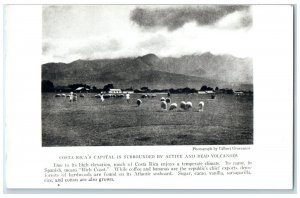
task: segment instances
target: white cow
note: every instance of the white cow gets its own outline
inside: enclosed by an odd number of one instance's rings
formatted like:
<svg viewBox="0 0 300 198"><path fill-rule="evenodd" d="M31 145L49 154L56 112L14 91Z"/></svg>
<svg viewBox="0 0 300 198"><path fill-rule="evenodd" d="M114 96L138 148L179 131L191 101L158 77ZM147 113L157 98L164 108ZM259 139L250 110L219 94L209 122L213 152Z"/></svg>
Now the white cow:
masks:
<svg viewBox="0 0 300 198"><path fill-rule="evenodd" d="M161 107L163 110L167 110L167 102L165 101L161 101Z"/></svg>
<svg viewBox="0 0 300 198"><path fill-rule="evenodd" d="M203 111L204 109L204 103L205 102L201 101L199 103L199 111Z"/></svg>
<svg viewBox="0 0 300 198"><path fill-rule="evenodd" d="M142 103L142 100L141 99L137 99L137 104L139 107Z"/></svg>
<svg viewBox="0 0 300 198"><path fill-rule="evenodd" d="M192 102L188 101L187 103L186 101L186 110L188 110L192 109Z"/></svg>
<svg viewBox="0 0 300 198"><path fill-rule="evenodd" d="M186 110L186 102L185 101L181 101L180 104L180 108L184 110Z"/></svg>
<svg viewBox="0 0 300 198"><path fill-rule="evenodd" d="M173 110L177 108L177 104L176 103L172 103L169 108L169 110Z"/></svg>

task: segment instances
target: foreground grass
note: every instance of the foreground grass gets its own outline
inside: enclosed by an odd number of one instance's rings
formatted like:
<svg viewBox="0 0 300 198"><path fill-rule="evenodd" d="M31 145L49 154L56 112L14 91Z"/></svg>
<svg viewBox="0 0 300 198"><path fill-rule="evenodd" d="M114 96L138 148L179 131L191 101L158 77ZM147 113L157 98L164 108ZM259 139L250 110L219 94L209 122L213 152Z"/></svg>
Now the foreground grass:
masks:
<svg viewBox="0 0 300 198"><path fill-rule="evenodd" d="M253 105L252 98L248 96L230 96L232 95L219 96L214 100L210 100L207 96L193 95L172 95L171 99L178 104L183 100L193 102L194 106L192 110L187 112L179 109L172 111L162 111L160 108L160 96L150 99L143 99L143 104L139 107L136 106L135 101L140 95L133 96L131 104L127 104L126 99L119 99L115 98L106 100L102 103L91 94L84 98L80 98L76 103L71 103L65 98L54 98L54 94L43 94L42 103L42 136L43 146L101 146L110 145L114 146L145 145L195 145L236 144L253 144ZM202 112L198 112L197 105L201 99L205 104L205 110Z"/></svg>

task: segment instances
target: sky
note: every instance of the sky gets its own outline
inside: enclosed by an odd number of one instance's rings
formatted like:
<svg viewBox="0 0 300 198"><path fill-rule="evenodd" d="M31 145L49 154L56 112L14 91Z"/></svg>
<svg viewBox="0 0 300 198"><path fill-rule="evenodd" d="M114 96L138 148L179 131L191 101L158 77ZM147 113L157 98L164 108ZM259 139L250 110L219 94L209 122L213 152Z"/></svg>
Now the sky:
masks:
<svg viewBox="0 0 300 198"><path fill-rule="evenodd" d="M52 62L63 62L67 63L80 59L98 59L142 56L149 53L153 53L160 57L168 57L166 56L179 57L185 55L206 53L204 52L210 52L216 55L221 54L230 54L237 57L251 57L251 33L253 17L252 16L252 7L248 6L212 5L180 5L175 6L165 5L67 5L43 6L43 28L42 59L43 63Z"/></svg>

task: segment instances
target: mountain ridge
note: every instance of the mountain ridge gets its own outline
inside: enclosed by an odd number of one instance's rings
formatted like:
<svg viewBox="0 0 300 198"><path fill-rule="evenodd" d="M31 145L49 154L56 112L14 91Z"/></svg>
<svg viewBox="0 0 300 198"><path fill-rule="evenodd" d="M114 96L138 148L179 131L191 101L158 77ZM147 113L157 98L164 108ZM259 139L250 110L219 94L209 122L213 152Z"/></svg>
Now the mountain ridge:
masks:
<svg viewBox="0 0 300 198"><path fill-rule="evenodd" d="M65 85L79 83L94 85L100 87L108 83L112 83L121 88L132 87L138 87L147 86L151 88L171 88L182 87L199 88L205 84L209 86L227 86L238 87L244 84L252 84L252 59L247 58L245 59L227 55L214 55L209 52L198 55L185 55L179 58L169 57L159 57L153 53L147 54L143 56L113 59L77 60L70 63L46 63L42 65L42 79L51 81L58 85Z"/></svg>

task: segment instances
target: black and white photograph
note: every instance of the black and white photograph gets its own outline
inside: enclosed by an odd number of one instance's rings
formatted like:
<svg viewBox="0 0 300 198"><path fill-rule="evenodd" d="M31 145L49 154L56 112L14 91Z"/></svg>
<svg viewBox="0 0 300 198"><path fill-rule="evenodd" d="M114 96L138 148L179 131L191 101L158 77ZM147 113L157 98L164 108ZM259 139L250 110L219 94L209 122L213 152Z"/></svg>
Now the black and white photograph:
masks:
<svg viewBox="0 0 300 198"><path fill-rule="evenodd" d="M235 193L240 194L296 194L296 111L296 5L242 4L238 2L200 4L196 1L190 2L148 1L143 4L131 1L126 4L114 4L80 0L60 3L47 1L40 4L9 4L3 6L3 71L4 93L3 172L4 192L10 194L32 193L71 194L141 193L150 194L164 193L219 194Z"/></svg>
<svg viewBox="0 0 300 198"><path fill-rule="evenodd" d="M253 98L254 94L253 81L253 57L251 52L252 38L252 7L248 5L44 5L42 11L42 82L41 93L42 130L41 139L43 147L78 146L100 146L211 145L252 145L254 141L253 122Z"/></svg>

